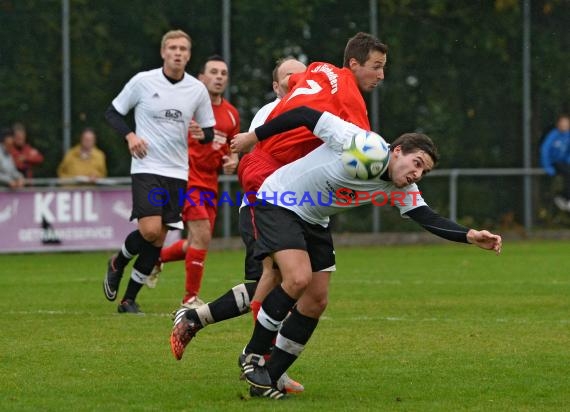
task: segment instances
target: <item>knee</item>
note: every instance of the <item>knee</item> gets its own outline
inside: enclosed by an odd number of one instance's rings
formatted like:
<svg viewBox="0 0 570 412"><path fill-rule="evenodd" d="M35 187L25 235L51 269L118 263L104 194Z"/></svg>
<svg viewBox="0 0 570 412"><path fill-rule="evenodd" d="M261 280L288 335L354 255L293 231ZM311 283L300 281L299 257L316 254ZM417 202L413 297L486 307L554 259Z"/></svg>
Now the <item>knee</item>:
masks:
<svg viewBox="0 0 570 412"><path fill-rule="evenodd" d="M328 304L328 296L322 296L315 299L313 309L315 316L312 317L320 317L325 310Z"/></svg>
<svg viewBox="0 0 570 412"><path fill-rule="evenodd" d="M145 227L140 229L139 229L142 236L146 241L154 245L155 245L163 240L163 232L161 227Z"/></svg>
<svg viewBox="0 0 570 412"><path fill-rule="evenodd" d="M328 304L328 296L318 296L310 301L306 308L305 307L304 312L310 317L319 319L324 312Z"/></svg>
<svg viewBox="0 0 570 412"><path fill-rule="evenodd" d="M191 244L194 248L208 250L211 239L211 234L208 230L208 232L200 232L196 235L192 234Z"/></svg>
<svg viewBox="0 0 570 412"><path fill-rule="evenodd" d="M328 299L326 295L320 296L316 296L303 296L297 304L297 310L305 316L310 317L315 319L319 319L324 312L326 308L328 303Z"/></svg>
<svg viewBox="0 0 570 412"><path fill-rule="evenodd" d="M308 286L311 280L312 273L297 272L288 277L284 276L283 285L287 291L292 293L293 297L299 297L305 290Z"/></svg>

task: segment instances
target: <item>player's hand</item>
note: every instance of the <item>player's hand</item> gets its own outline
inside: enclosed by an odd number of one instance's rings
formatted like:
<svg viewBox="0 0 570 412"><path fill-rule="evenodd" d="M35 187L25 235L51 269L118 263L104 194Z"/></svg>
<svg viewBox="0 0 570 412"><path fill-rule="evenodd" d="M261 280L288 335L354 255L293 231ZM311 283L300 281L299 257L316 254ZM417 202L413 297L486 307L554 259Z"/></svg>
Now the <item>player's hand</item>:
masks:
<svg viewBox="0 0 570 412"><path fill-rule="evenodd" d="M16 189L21 188L25 186L25 181L23 178L19 178L9 182L9 184L8 184L11 189Z"/></svg>
<svg viewBox="0 0 570 412"><path fill-rule="evenodd" d="M243 133L239 133L234 136L230 144L230 148L233 153L248 152L258 141L257 137L254 132L247 132Z"/></svg>
<svg viewBox="0 0 570 412"><path fill-rule="evenodd" d="M502 239L500 235L496 235L486 230L477 231L471 228L467 234L467 239L469 243L474 244L483 249L490 250L494 250L497 255L501 253L502 245Z"/></svg>
<svg viewBox="0 0 570 412"><path fill-rule="evenodd" d="M135 133L131 132L126 137L128 144L130 154L134 158L142 159L147 155L148 151L148 142L144 139L139 137Z"/></svg>
<svg viewBox="0 0 570 412"><path fill-rule="evenodd" d="M236 171L239 160L238 156L234 154L230 155L224 155L222 158L222 165L223 173L227 175L231 175L232 174Z"/></svg>
<svg viewBox="0 0 570 412"><path fill-rule="evenodd" d="M204 133L202 129L196 121L192 120L190 123L189 128L189 132L191 135L191 137L197 140L203 140L205 137Z"/></svg>

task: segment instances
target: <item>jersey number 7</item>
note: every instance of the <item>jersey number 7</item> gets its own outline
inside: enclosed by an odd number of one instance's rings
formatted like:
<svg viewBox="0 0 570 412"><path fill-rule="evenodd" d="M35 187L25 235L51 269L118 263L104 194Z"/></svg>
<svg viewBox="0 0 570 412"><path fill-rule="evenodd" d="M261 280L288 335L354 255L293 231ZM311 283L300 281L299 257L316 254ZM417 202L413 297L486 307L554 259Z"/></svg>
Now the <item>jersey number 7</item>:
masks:
<svg viewBox="0 0 570 412"><path fill-rule="evenodd" d="M310 79L306 81L308 85L308 87L299 87L294 90L291 94L287 100L288 101L292 99L294 97L298 95L310 95L319 93L322 89L322 87L315 81Z"/></svg>

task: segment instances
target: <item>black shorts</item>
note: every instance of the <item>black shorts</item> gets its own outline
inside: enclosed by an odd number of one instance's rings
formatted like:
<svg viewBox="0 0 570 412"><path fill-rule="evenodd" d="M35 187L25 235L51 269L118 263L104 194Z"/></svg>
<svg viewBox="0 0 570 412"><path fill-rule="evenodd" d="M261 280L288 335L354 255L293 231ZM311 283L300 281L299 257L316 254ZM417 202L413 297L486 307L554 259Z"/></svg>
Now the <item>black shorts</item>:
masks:
<svg viewBox="0 0 570 412"><path fill-rule="evenodd" d="M245 279L259 281L263 271L262 262L254 258L254 250L256 234L255 235L254 216L254 207L250 206L245 206L239 209L239 231L246 248L245 265L244 269L245 271Z"/></svg>
<svg viewBox="0 0 570 412"><path fill-rule="evenodd" d="M257 233L254 257L259 260L277 251L289 249L300 249L308 252L313 272L324 271L335 271L335 255L332 237L328 227L324 227L306 222L293 212L287 209L267 203L255 205L255 225Z"/></svg>
<svg viewBox="0 0 570 412"><path fill-rule="evenodd" d="M181 214L183 206L183 202L180 198L180 194L185 192L187 183L185 180L152 174L141 173L131 174L132 184L132 197L133 207L131 216L131 220L151 216L161 216L163 224L183 229Z"/></svg>

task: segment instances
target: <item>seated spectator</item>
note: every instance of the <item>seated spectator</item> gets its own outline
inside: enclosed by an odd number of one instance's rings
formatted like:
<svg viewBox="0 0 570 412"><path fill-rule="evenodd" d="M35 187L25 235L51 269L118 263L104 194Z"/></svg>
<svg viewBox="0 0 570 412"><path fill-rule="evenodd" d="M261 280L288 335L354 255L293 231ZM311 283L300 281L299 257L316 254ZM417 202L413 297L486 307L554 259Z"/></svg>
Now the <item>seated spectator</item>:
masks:
<svg viewBox="0 0 570 412"><path fill-rule="evenodd" d="M13 133L11 129L7 128L0 131L0 184L3 186L7 186L11 188L19 188L24 186L25 181L23 175L17 170L12 157L8 149L13 140Z"/></svg>
<svg viewBox="0 0 570 412"><path fill-rule="evenodd" d="M546 136L541 146L541 163L547 174L551 176L560 175L563 179L563 193L554 197L554 202L558 208L564 211L570 212L570 115L563 114L558 117L556 125Z"/></svg>
<svg viewBox="0 0 570 412"><path fill-rule="evenodd" d="M95 131L91 128L85 128L80 135L80 142L66 153L62 161L58 166L57 173L59 178L75 178L81 181L94 183L99 179L107 176L106 157L103 151L96 147L96 136Z"/></svg>
<svg viewBox="0 0 570 412"><path fill-rule="evenodd" d="M42 163L44 159L43 155L36 149L27 143L27 134L25 126L20 123L15 123L12 128L13 132L13 146L10 150L13 159L17 169L23 174L25 178L31 179L33 176L32 168Z"/></svg>

